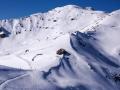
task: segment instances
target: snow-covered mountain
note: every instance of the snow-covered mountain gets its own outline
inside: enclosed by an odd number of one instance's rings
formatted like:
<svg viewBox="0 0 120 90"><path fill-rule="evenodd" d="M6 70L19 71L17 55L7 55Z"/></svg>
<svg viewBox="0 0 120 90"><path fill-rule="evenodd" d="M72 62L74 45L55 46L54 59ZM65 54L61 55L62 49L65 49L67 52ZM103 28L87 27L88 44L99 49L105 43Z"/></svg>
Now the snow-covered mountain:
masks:
<svg viewBox="0 0 120 90"><path fill-rule="evenodd" d="M23 90L27 89L32 90L120 90L119 84L120 78L120 68L119 70L120 62L120 39L119 41L120 35L120 10L114 11L111 13L106 13L102 11L96 11L89 7L84 8L84 9L78 6L74 5L68 5L63 7L59 7L45 13L39 13L28 16L30 17L19 18L21 19L1 20L0 23L0 81L0 86L1 90L9 90L18 89ZM64 50L61 55L57 55L60 49Z"/></svg>

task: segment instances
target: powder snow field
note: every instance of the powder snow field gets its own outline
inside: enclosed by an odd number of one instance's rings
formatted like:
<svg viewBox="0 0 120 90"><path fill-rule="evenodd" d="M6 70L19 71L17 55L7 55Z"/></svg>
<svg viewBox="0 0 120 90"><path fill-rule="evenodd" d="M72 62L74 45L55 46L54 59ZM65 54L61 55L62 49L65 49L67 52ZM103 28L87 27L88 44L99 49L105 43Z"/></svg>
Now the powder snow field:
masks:
<svg viewBox="0 0 120 90"><path fill-rule="evenodd" d="M107 13L100 11L96 11L89 9L84 9L80 7L73 5L68 5L63 7L59 7L45 13L40 13L31 15L28 17L18 19L4 20L0 20L0 28L7 36L3 38L0 38L0 90L27 90L25 89L32 90L119 90L120 80L116 81L113 77L114 74L120 75L120 42L119 38L120 32L120 10L114 11L111 13ZM57 55L56 52L61 48L65 49L69 53L62 55Z"/></svg>

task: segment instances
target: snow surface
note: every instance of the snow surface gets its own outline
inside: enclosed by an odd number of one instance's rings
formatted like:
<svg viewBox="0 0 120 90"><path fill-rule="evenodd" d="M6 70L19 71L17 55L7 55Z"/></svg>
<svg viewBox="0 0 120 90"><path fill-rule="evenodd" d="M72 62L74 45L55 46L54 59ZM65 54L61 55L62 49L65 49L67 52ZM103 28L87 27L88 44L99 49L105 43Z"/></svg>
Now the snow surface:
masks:
<svg viewBox="0 0 120 90"><path fill-rule="evenodd" d="M9 32L9 36L0 39L0 90L32 90L119 90L120 88L119 86L120 84L119 82L116 83L112 77L112 74L116 73L119 74L120 68L119 69L120 63L120 42L119 38L120 32L120 10L115 11L111 13L107 13L100 11L95 11L89 8L88 7L84 9L78 6L74 5L68 5L63 7L59 7L45 13L39 13L31 15L28 17L18 19L2 20L0 22L0 27L4 28L5 31ZM61 55L57 55L56 52L61 48L66 50L68 54Z"/></svg>

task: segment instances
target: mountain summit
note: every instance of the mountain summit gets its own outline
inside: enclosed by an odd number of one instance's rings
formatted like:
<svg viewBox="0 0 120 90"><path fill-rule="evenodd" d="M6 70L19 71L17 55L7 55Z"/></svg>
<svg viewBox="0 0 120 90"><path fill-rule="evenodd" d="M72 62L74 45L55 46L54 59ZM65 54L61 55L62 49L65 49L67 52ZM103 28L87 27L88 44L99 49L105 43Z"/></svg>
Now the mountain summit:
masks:
<svg viewBox="0 0 120 90"><path fill-rule="evenodd" d="M120 39L119 41L120 35L120 10L114 11L110 13L106 13L102 11L96 11L90 7L82 8L78 6L74 5L68 5L63 7L59 7L45 13L39 13L31 15L27 17L17 19L1 20L0 23L0 82L0 86L1 90L25 89L36 90L119 90L120 78ZM29 83L24 82L28 81ZM8 70L8 72L4 71Z"/></svg>

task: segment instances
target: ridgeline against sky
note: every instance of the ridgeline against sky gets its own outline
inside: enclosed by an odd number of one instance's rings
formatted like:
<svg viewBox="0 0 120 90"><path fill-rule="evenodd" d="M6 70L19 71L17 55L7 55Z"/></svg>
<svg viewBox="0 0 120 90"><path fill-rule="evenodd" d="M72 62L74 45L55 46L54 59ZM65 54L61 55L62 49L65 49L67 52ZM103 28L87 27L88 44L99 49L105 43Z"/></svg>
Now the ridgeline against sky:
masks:
<svg viewBox="0 0 120 90"><path fill-rule="evenodd" d="M114 10L116 10L120 8L120 0L0 0L0 19L18 18L21 17L27 16L31 14L41 12L45 12L59 6L62 6L70 4L79 5L77 6L85 7L90 6L96 9L96 10L100 10L108 12L110 12Z"/></svg>

